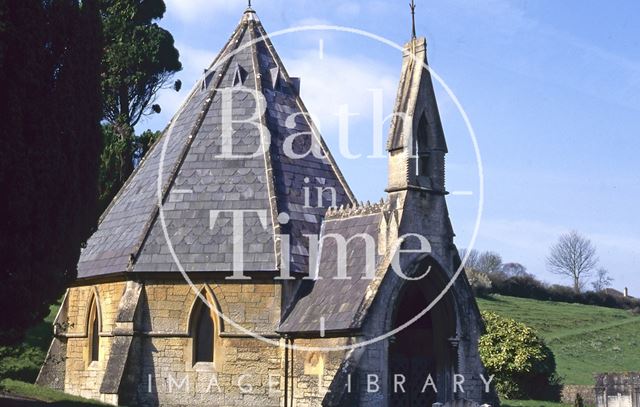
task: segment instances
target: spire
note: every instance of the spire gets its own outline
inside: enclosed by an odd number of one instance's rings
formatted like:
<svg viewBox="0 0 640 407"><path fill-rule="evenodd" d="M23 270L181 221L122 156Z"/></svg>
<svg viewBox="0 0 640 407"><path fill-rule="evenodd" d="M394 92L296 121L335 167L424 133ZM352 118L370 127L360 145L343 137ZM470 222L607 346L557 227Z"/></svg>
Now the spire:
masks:
<svg viewBox="0 0 640 407"><path fill-rule="evenodd" d="M389 182L387 191L391 192L411 189L440 194L445 194L444 164L447 148L432 81L428 67L426 44L426 39L413 37L405 46L402 72L394 112L403 114L403 118L395 117L392 121L387 148L389 152Z"/></svg>
<svg viewBox="0 0 640 407"><path fill-rule="evenodd" d="M413 0L411 0L410 6L412 18L412 39L415 39L416 37L415 15L415 7L416 9L415 1Z"/></svg>

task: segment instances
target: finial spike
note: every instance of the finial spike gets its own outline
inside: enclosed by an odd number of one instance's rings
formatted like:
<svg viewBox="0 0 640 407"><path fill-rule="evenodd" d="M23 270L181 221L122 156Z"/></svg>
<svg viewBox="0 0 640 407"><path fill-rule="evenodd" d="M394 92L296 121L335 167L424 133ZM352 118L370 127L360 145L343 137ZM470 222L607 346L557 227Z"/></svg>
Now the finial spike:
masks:
<svg viewBox="0 0 640 407"><path fill-rule="evenodd" d="M416 34L415 15L415 7L416 9L415 1L413 0L411 0L410 6L412 18L412 39L414 39L416 38Z"/></svg>
<svg viewBox="0 0 640 407"><path fill-rule="evenodd" d="M248 0L248 8L251 8L252 7L252 3L251 0Z"/></svg>

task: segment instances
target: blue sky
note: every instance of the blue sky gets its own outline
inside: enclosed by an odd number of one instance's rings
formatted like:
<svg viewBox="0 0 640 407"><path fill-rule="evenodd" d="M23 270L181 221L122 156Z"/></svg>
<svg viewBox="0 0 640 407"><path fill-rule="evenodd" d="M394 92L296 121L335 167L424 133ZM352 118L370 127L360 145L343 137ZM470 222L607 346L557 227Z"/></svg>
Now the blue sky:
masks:
<svg viewBox="0 0 640 407"><path fill-rule="evenodd" d="M629 0L605 3L592 0L428 0L417 0L417 32L428 39L430 65L453 91L467 113L476 133L484 165L485 205L476 248L500 252L504 260L520 262L541 279L551 282L563 281L546 271L545 258L550 247L561 233L574 229L591 238L597 247L601 265L612 273L615 288L629 287L632 295L640 296L640 220L635 211L640 201L640 163L636 157L640 147L640 24L640 2ZM402 59L398 50L362 37L329 31L309 31L272 39L290 74L302 77L302 96L312 113L317 115L321 131L359 200L379 200L386 184L386 160L366 157L372 154L372 89L382 89L385 115L391 112ZM147 118L138 128L162 129L231 34L247 4L243 0L166 0L167 12L160 24L173 33L185 69L177 75L185 88L179 93L164 90L159 99L164 112ZM401 44L410 38L410 18L407 1L314 1L254 0L254 5L268 33L296 26L331 24L364 30ZM447 184L449 191L474 191L472 196L450 196L448 200L459 247L466 247L472 233L478 201L478 176L471 140L457 109L440 85L436 87L449 146ZM349 150L363 157L351 160L339 152L336 109L346 103L357 115L351 119Z"/></svg>

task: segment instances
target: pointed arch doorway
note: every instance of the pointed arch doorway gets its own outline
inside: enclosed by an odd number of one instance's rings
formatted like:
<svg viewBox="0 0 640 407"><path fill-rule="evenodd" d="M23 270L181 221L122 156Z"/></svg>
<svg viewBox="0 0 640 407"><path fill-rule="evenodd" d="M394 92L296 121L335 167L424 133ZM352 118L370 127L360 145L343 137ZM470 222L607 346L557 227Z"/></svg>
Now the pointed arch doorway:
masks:
<svg viewBox="0 0 640 407"><path fill-rule="evenodd" d="M389 405L396 407L430 406L436 402L442 402L451 398L451 386L456 357L451 341L456 335L455 305L451 293L447 293L432 309L412 324L395 335L390 342L388 352L388 362L390 401ZM392 329L396 328L411 320L432 302L446 285L444 272L436 262L430 259L419 264L417 275L421 275L429 266L433 267L426 278L416 281L405 281L397 298L393 312Z"/></svg>

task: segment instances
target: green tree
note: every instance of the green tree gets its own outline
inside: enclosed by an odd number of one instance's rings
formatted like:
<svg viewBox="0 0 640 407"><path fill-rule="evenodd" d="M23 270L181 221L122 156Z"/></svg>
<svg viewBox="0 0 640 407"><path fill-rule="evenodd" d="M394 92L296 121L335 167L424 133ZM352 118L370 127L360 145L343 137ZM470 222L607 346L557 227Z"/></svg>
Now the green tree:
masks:
<svg viewBox="0 0 640 407"><path fill-rule="evenodd" d="M97 209L97 185L98 165L101 146L100 121L102 114L100 93L101 47L101 23L97 0L51 0L43 1L5 0L0 3L0 113L3 122L0 128L0 189L4 194L0 210L2 217L0 236L1 269L0 304L4 316L0 320L0 344L13 344L20 341L27 328L41 321L48 312L49 305L59 298L68 282L74 279L81 246L94 228Z"/></svg>
<svg viewBox="0 0 640 407"><path fill-rule="evenodd" d="M482 316L486 326L486 333L481 338L479 344L479 351L483 362L489 374L495 376L494 381L498 393L505 398L526 398L555 400L559 399L559 381L556 375L556 363L553 353L533 329L512 319L504 318L494 313L483 311Z"/></svg>
<svg viewBox="0 0 640 407"><path fill-rule="evenodd" d="M160 106L154 103L160 90L171 85L179 91L180 81L170 84L171 77L182 68L172 35L155 23L164 15L166 8L163 0L101 0L101 8L104 30L105 48L103 62L102 87L104 116L103 137L105 147L101 159L100 192L100 207L105 208L132 172L135 164L145 152L158 134L145 132L141 137L135 135L134 128L144 115L160 112Z"/></svg>
<svg viewBox="0 0 640 407"><path fill-rule="evenodd" d="M100 170L98 183L101 189L100 198L100 204L101 210L105 209L126 180L135 165L139 163L151 146L161 135L160 131L153 132L149 129L138 136L123 139L119 133L110 125L102 125L102 131L104 147L100 159Z"/></svg>

